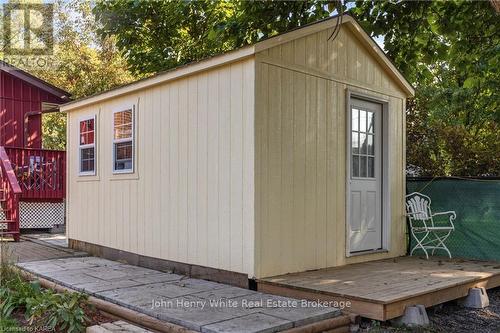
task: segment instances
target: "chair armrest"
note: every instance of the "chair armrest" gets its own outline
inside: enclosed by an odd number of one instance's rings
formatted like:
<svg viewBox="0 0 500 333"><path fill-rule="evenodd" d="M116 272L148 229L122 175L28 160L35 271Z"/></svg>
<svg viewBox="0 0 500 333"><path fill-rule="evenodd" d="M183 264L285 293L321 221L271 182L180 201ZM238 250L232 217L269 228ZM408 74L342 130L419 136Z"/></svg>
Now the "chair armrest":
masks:
<svg viewBox="0 0 500 333"><path fill-rule="evenodd" d="M455 211L447 211L445 212L439 212L432 214L433 218L434 216L445 215L450 215L450 219L454 220L455 218L456 220L456 215Z"/></svg>
<svg viewBox="0 0 500 333"><path fill-rule="evenodd" d="M455 211L448 211L444 212L439 212L432 214L432 217L438 216L442 216L445 215L449 216L449 222L450 224L453 228L454 230L454 225L453 220L457 219L456 218L456 214Z"/></svg>

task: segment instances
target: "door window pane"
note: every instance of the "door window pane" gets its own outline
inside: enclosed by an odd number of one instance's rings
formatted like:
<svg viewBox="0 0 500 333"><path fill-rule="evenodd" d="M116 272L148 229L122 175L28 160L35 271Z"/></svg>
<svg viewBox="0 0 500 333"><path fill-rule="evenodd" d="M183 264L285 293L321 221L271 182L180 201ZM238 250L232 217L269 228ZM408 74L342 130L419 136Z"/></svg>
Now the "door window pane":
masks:
<svg viewBox="0 0 500 333"><path fill-rule="evenodd" d="M375 114L372 112L367 112L367 116L368 128L367 132L370 133L374 133L375 119Z"/></svg>
<svg viewBox="0 0 500 333"><path fill-rule="evenodd" d="M367 177L367 157L365 156L360 156L360 163L359 161L360 167L360 177Z"/></svg>
<svg viewBox="0 0 500 333"><path fill-rule="evenodd" d="M359 177L359 156L357 155L353 155L352 158L352 177Z"/></svg>
<svg viewBox="0 0 500 333"><path fill-rule="evenodd" d="M367 116L367 112L363 110L360 110L359 130L361 132L366 132L366 126Z"/></svg>
<svg viewBox="0 0 500 333"><path fill-rule="evenodd" d="M374 157L368 157L368 177L374 178L375 176L375 172Z"/></svg>
<svg viewBox="0 0 500 333"><path fill-rule="evenodd" d="M351 139L352 147L352 153L354 154L358 154L359 152L359 137L358 132L352 132L352 141Z"/></svg>
<svg viewBox="0 0 500 333"><path fill-rule="evenodd" d="M351 167L351 176L358 178L375 178L375 172L375 113L371 111L363 110L356 108L352 108L351 113L351 156L352 160Z"/></svg>
<svg viewBox="0 0 500 333"><path fill-rule="evenodd" d="M374 136L372 135L368 135L367 138L367 154L370 155L374 155L375 151L374 142Z"/></svg>
<svg viewBox="0 0 500 333"><path fill-rule="evenodd" d="M352 109L352 131L358 131L359 129L359 110L357 109Z"/></svg>
<svg viewBox="0 0 500 333"><path fill-rule="evenodd" d="M367 135L364 133L360 133L360 146L361 154L366 154L367 152Z"/></svg>

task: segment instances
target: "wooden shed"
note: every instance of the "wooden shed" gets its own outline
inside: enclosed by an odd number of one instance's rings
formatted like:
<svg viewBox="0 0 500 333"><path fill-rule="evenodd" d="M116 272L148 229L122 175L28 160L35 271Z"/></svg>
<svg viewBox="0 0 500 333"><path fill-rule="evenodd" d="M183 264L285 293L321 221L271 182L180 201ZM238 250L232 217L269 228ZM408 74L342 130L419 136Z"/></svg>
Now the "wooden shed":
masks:
<svg viewBox="0 0 500 333"><path fill-rule="evenodd" d="M169 268L196 276L247 286L249 279L401 256L406 253L404 205L405 185L405 101L415 91L376 44L351 17L345 15L338 38L329 39L339 18L324 20L234 51L158 74L153 77L66 104L61 108L68 114L68 163L67 228L71 246L107 257L120 258L139 265Z"/></svg>

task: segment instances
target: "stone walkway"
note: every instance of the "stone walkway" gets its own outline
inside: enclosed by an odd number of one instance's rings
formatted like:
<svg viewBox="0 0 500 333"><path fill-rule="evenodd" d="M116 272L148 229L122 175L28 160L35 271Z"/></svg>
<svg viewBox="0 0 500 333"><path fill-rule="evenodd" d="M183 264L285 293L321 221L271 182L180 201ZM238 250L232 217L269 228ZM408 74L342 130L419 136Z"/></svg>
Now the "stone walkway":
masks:
<svg viewBox="0 0 500 333"><path fill-rule="evenodd" d="M38 234L24 234L23 237L44 242L49 244L52 245L63 247L68 247L68 241L67 237L63 234L55 234L42 233Z"/></svg>
<svg viewBox="0 0 500 333"><path fill-rule="evenodd" d="M190 278L180 275L152 270L95 257L73 257L32 262L18 263L19 267L70 288L84 292L105 300L157 318L161 320L177 324L193 330L207 333L226 332L275 332L338 316L340 311L333 308L311 306L294 299L270 295L213 282Z"/></svg>
<svg viewBox="0 0 500 333"><path fill-rule="evenodd" d="M42 242L37 242L31 241L21 238L20 242L4 241L0 243L0 252L6 252L10 260L14 262L23 262L36 261L48 259L63 258L78 256L88 255L88 254L70 249L56 246L48 246Z"/></svg>
<svg viewBox="0 0 500 333"><path fill-rule="evenodd" d="M112 323L106 323L99 325L95 325L87 328L85 333L154 333L123 321L116 321Z"/></svg>

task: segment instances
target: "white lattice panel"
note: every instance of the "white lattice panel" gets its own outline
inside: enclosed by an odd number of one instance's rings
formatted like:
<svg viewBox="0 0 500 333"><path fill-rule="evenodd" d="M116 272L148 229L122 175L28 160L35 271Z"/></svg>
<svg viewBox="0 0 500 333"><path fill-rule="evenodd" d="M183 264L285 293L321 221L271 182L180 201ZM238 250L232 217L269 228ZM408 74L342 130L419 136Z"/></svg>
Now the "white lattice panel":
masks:
<svg viewBox="0 0 500 333"><path fill-rule="evenodd" d="M48 202L20 202L20 228L51 228L58 224L64 224L65 220L65 204L62 202L58 203Z"/></svg>
<svg viewBox="0 0 500 333"><path fill-rule="evenodd" d="M4 212L0 210L0 220L4 220L6 219L5 216ZM7 225L3 223L0 223L0 230L8 228L7 227ZM1 206L0 208L1 210Z"/></svg>

